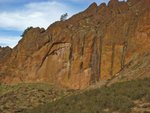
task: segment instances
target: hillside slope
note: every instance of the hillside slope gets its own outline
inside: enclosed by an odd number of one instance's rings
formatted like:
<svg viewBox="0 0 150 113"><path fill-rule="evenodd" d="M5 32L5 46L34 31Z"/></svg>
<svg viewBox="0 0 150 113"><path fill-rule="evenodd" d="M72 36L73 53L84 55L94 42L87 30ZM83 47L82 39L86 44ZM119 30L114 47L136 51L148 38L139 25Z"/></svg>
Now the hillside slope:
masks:
<svg viewBox="0 0 150 113"><path fill-rule="evenodd" d="M46 30L42 28L31 28L27 30L20 41L16 47L12 49L10 55L1 63L0 61L0 82L10 84L34 82L46 82L51 84L60 85L68 88L77 89L81 89L85 88L91 84L98 82L98 81L111 79L113 77L119 72L125 69L125 67L134 61L150 51L150 10L149 3L150 5L150 0L129 0L126 2L118 2L118 0L112 0L107 4L103 3L99 6L95 3L91 4L86 10L76 15L65 21L59 21L49 26ZM150 61L149 56L146 61ZM145 76L145 74L140 76Z"/></svg>
<svg viewBox="0 0 150 113"><path fill-rule="evenodd" d="M38 83L32 83L28 84L20 83L22 84L8 85L0 84L0 113L22 113L24 110L28 109L32 109L40 105L43 105L56 100L65 96L72 93L73 91L68 90L53 86L48 84Z"/></svg>
<svg viewBox="0 0 150 113"><path fill-rule="evenodd" d="M51 103L40 106L37 107L29 110L24 111L24 113L149 113L150 111L150 78L146 79L140 80L134 80L129 82L117 83L109 87L105 87L99 88L94 89L75 94L61 99Z"/></svg>

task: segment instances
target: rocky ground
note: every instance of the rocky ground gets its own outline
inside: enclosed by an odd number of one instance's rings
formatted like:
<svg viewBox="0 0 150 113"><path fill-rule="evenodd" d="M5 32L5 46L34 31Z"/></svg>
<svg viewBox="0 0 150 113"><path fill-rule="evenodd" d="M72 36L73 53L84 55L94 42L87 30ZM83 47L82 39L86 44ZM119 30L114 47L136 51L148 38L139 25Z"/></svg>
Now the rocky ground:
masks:
<svg viewBox="0 0 150 113"><path fill-rule="evenodd" d="M0 85L0 113L20 113L24 111L26 109L30 109L35 107L39 105L45 104L49 102L54 101L57 99L66 95L68 95L69 91L68 91L58 88L52 86L47 84L20 84L16 85Z"/></svg>
<svg viewBox="0 0 150 113"><path fill-rule="evenodd" d="M0 87L0 113L149 113L150 111L150 81L149 77L144 79L134 80L130 81L115 83L108 86L104 85L108 82L105 81L89 87L89 88L82 90L68 90L47 84L37 83L27 84L7 85L1 84Z"/></svg>
<svg viewBox="0 0 150 113"><path fill-rule="evenodd" d="M22 38L18 43L13 49L7 48L0 48L0 83L14 84L22 82L40 82L58 84L62 86L74 89L83 89L87 87L93 83L99 82L101 80L107 80L114 77L128 65L136 59L140 59L140 56L150 51L150 8L149 9L150 0L127 0L127 2L123 1L114 0L110 0L108 4L103 3L99 5L93 2L88 8L81 12L64 21L58 21L50 25L47 29L30 27L25 30L22 36ZM140 69L141 77L146 75L142 69ZM134 69L138 69L138 65L132 68ZM128 74L132 74L135 72L127 73ZM143 66L147 65L147 61ZM147 69L149 72L149 68L144 68Z"/></svg>
<svg viewBox="0 0 150 113"><path fill-rule="evenodd" d="M135 107L133 109L132 107L132 112L135 113L150 113L150 101L142 100L138 100L133 103L135 103Z"/></svg>
<svg viewBox="0 0 150 113"><path fill-rule="evenodd" d="M110 86L92 89L83 90L74 94L47 104L42 105L35 108L34 109L25 111L24 113L150 113L150 79L146 79L138 80L134 80L120 83L116 83Z"/></svg>

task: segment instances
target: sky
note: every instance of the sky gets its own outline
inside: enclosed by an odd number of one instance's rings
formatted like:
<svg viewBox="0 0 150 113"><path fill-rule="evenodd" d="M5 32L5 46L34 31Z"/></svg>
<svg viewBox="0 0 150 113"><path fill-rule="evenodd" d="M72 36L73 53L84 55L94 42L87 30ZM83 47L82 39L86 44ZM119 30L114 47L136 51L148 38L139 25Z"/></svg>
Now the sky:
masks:
<svg viewBox="0 0 150 113"><path fill-rule="evenodd" d="M86 9L91 3L96 2L98 5L103 2L108 3L109 0L0 0L0 46L4 47L7 46L13 47L16 46L21 37L20 37L22 33L26 28L31 26L36 27L42 27L46 29L49 25L56 21L58 21L60 20L60 16L65 13L68 13L69 17Z"/></svg>

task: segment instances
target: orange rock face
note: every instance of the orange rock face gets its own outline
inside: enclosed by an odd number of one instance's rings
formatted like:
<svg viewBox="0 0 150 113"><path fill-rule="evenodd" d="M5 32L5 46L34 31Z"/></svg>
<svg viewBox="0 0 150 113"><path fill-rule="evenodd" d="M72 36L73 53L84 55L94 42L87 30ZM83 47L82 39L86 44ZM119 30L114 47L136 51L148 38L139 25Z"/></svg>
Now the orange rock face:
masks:
<svg viewBox="0 0 150 113"><path fill-rule="evenodd" d="M128 0L128 2L119 2L116 0L111 0L107 5L104 3L98 6L94 3L90 6L84 11L76 15L65 21L57 22L49 26L46 30L38 28L32 28L28 31L25 34L16 47L11 51L11 54L4 62L0 64L0 81L7 83L30 82L47 82L51 84L59 85L70 88L77 89L81 89L86 87L92 83L102 80L111 78L133 60L142 54L150 51L150 10L149 8L150 0Z"/></svg>

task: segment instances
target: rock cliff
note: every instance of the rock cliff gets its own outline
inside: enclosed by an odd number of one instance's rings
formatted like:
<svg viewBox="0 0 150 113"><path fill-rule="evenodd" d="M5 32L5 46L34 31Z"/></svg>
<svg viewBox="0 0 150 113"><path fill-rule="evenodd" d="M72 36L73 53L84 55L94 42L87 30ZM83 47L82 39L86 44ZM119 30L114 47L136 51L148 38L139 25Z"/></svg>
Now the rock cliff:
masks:
<svg viewBox="0 0 150 113"><path fill-rule="evenodd" d="M0 65L5 62L6 59L10 56L12 49L9 47L1 47L0 45Z"/></svg>
<svg viewBox="0 0 150 113"><path fill-rule="evenodd" d="M84 88L93 83L103 80L107 80L113 77L122 70L133 61L142 55L150 52L150 7L149 9L150 0L128 0L127 2L115 0L111 0L108 4L103 3L98 6L96 3L91 4L86 10L75 15L65 21L60 21L56 22L49 26L46 30L42 28L32 28L27 31L16 47L12 49L5 59L5 62L0 63L0 81L6 83L31 82L47 82L51 84L59 85L70 88L76 89L80 89ZM1 51L0 54L1 57Z"/></svg>

